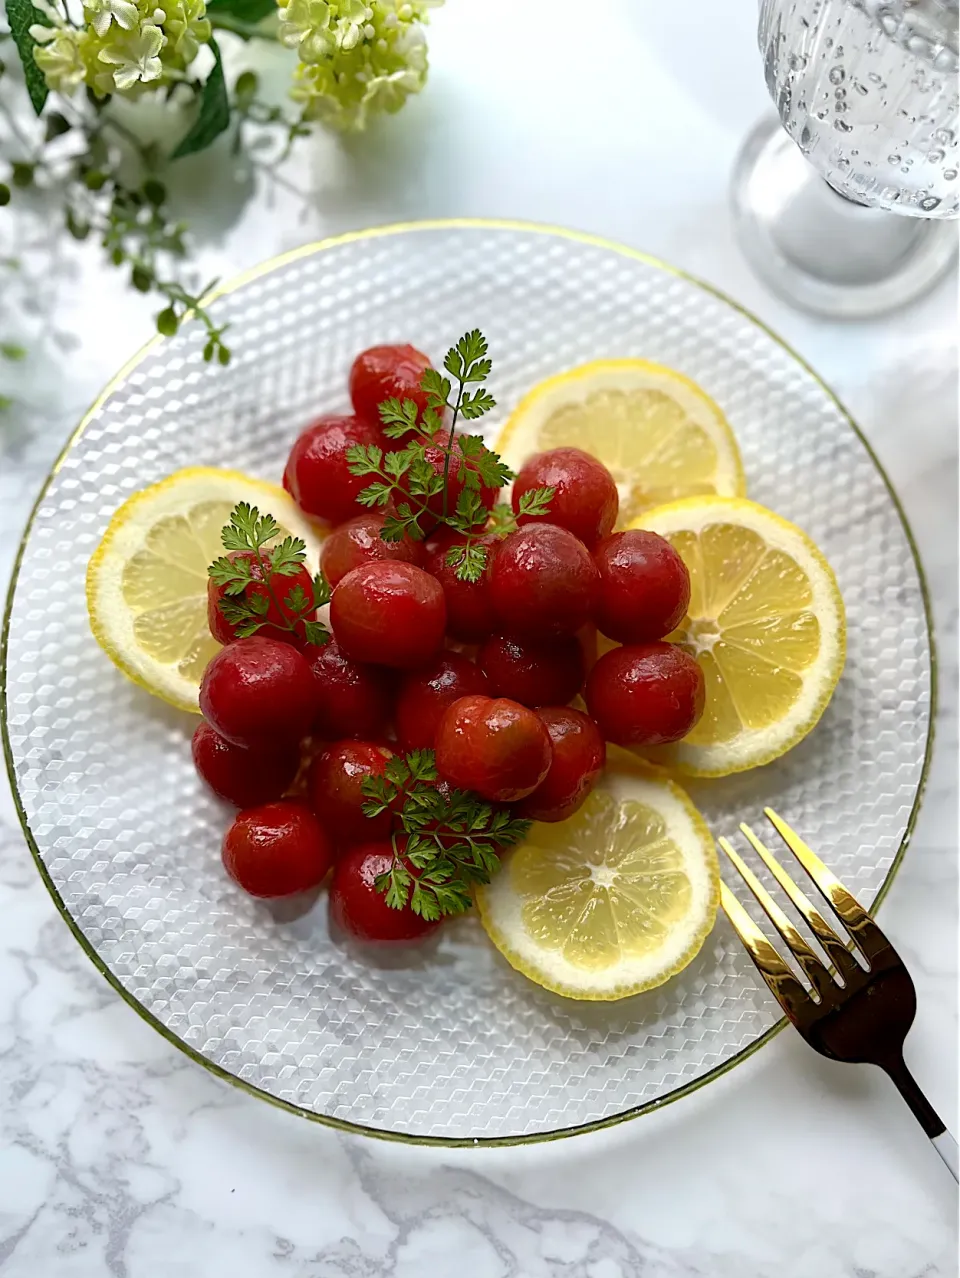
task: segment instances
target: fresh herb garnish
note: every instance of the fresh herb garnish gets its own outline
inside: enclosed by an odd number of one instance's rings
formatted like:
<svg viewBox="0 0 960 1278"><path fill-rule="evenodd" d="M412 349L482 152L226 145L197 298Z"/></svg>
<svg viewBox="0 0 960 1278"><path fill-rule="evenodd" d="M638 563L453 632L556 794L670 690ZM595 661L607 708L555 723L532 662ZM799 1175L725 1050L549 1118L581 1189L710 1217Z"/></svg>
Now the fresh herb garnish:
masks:
<svg viewBox="0 0 960 1278"><path fill-rule="evenodd" d="M476 435L455 435L458 420L476 421L496 405L493 396L482 386L491 372L487 341L477 329L465 334L445 355L444 368L448 376L433 368L425 370L421 382L428 404L418 422L418 405L411 399L390 398L378 406L386 438L400 440L414 433L420 436L397 451L385 452L375 445L355 445L347 453L351 474L373 477L375 481L362 490L356 500L367 507L395 507L386 513L381 537L388 542L407 538L420 542L444 524L463 536L463 543L450 549L447 560L461 580L476 581L483 575L489 549L481 540L491 514L481 499L481 489L500 489L516 476ZM546 515L555 489L540 488L523 495L520 513ZM425 452L428 446L436 447L441 434L445 409L452 414L444 446L444 466L439 474ZM454 506L450 504L451 464L454 448L459 450L457 477L462 486Z"/></svg>
<svg viewBox="0 0 960 1278"><path fill-rule="evenodd" d="M466 911L472 903L472 884L487 884L500 867L499 849L520 843L529 831L530 821L515 818L509 810L495 807L470 791L437 788L438 776L432 751L420 750L389 760L384 774L363 780L364 812L370 818L402 804L400 815L406 845L401 849L396 833L392 838L394 857L391 869L377 878L375 887L385 894L388 905L399 910L409 904L413 912L429 920Z"/></svg>
<svg viewBox="0 0 960 1278"><path fill-rule="evenodd" d="M325 626L309 618L330 599L330 587L321 572L315 576L309 593L297 582L280 603L272 581L272 576L289 577L298 575L305 567L306 545L302 539L289 536L270 546L280 535L281 529L274 518L243 501L236 506L221 534L224 550L245 552L234 559L227 554L214 561L208 569L209 576L225 593L217 604L227 622L235 628L238 637L249 637L268 624L304 635L308 643L319 646L329 641L330 635ZM276 615L268 618L271 602ZM252 584L259 589L247 591Z"/></svg>

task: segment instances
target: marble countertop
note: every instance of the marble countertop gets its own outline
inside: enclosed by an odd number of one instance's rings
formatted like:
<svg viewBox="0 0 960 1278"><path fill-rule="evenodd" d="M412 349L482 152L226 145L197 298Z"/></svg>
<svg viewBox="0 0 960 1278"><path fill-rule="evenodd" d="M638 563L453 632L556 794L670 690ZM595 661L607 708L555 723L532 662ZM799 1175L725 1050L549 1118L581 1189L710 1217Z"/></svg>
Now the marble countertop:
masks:
<svg viewBox="0 0 960 1278"><path fill-rule="evenodd" d="M957 1274L956 1189L906 1108L878 1072L825 1062L790 1032L695 1096L608 1132L517 1150L450 1151L383 1145L299 1121L209 1077L133 1015L98 976L59 918L31 862L4 785L0 803L0 1266L4 1278L380 1278L546 1278L927 1278ZM726 197L737 145L768 105L754 41L752 5L649 6L605 0L603 18L570 0L450 0L431 26L432 80L424 96L359 144L306 142L282 172L283 183L253 189L222 154L183 164L184 205L198 230L204 274L229 275L269 255L339 230L418 217L490 215L566 224L633 244L701 275L744 303L795 346L842 396L893 478L918 540L932 592L940 660L940 710L931 778L912 845L880 917L916 979L920 1006L907 1060L945 1120L957 1131L957 476L955 276L913 307L883 320L841 326L799 315L774 299L749 272L734 244ZM31 501L66 435L103 383L150 334L150 307L102 267L96 247L68 245L33 221L11 219L0 231L27 249L24 277L3 299L0 316L30 340L32 355L16 373L20 408L0 430L0 580L6 580Z"/></svg>

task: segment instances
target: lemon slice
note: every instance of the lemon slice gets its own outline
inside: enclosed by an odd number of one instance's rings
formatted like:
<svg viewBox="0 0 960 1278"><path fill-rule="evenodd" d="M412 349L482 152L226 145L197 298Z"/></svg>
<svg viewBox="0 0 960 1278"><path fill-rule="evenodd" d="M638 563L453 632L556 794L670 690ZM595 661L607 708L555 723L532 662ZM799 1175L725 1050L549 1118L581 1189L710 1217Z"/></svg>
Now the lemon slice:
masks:
<svg viewBox="0 0 960 1278"><path fill-rule="evenodd" d="M741 499L693 498L647 511L634 525L658 532L673 544L691 572L691 599L687 616L669 639L682 645L700 663L706 681L706 707L701 721L682 742L651 752L651 757L691 776L722 776L771 762L803 739L820 719L841 674L845 658L845 614L836 577L820 550L803 531L760 505Z"/></svg>
<svg viewBox="0 0 960 1278"><path fill-rule="evenodd" d="M690 379L665 366L639 359L597 360L543 381L527 394L511 415L494 447L515 471L534 453L563 446L578 446L603 461L613 476L620 495L620 526L624 526L646 508L696 494L743 495L746 490L741 460L734 435L718 405Z"/></svg>
<svg viewBox="0 0 960 1278"><path fill-rule="evenodd" d="M525 843L505 854L503 868L488 885L478 889L477 902L482 923L494 945L513 967L547 990L573 998L604 1001L630 996L663 983L692 961L713 925L719 898L719 870L713 842L703 820L684 792L672 782L647 775L640 767L614 763L581 809L565 823L535 823Z"/></svg>
<svg viewBox="0 0 960 1278"><path fill-rule="evenodd" d="M99 644L122 672L148 691L185 710L198 712L198 689L205 667L220 646L209 633L207 622L207 567L223 550L220 534L237 502L246 502L275 517L283 534L299 535L308 543L307 566L316 570L318 537L285 490L235 471L189 467L133 495L116 511L88 566L86 587L91 629Z"/></svg>

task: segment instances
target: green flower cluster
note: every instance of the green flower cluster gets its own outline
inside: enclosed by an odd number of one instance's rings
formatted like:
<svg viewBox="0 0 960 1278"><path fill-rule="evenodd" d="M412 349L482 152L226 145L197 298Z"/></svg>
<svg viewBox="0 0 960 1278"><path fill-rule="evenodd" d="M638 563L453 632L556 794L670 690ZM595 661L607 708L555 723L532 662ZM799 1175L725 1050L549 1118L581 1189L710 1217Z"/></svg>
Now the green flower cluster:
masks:
<svg viewBox="0 0 960 1278"><path fill-rule="evenodd" d="M427 78L427 48L422 26L430 9L444 0L420 0L414 3L402 3L397 0L291 0L280 9L279 37L282 43L298 52L300 60L295 72L292 97L303 104L304 116L344 131L362 131L372 113L399 111L409 95L421 91Z"/></svg>
<svg viewBox="0 0 960 1278"><path fill-rule="evenodd" d="M48 0L33 0L34 6L44 15L46 22L32 25L29 32L37 43L33 56L50 90L70 95L83 83L101 98L118 92L132 97L146 89L157 88L181 77L200 49L211 38L211 25L206 17L205 0L83 0L84 27L72 24L64 10Z"/></svg>

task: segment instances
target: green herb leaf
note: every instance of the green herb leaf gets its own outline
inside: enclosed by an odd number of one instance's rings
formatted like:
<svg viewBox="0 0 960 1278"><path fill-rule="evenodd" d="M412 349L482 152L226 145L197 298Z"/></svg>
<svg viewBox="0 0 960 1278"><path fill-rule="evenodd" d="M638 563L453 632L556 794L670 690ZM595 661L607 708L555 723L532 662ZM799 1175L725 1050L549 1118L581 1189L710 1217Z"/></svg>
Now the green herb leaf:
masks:
<svg viewBox="0 0 960 1278"><path fill-rule="evenodd" d="M375 475L380 473L380 469L383 458L383 450L374 445L353 445L346 451L346 457L350 473L358 476Z"/></svg>
<svg viewBox="0 0 960 1278"><path fill-rule="evenodd" d="M325 577L322 571L319 571L313 579L313 608L317 609L324 606L329 603L332 595L332 591L329 583Z"/></svg>
<svg viewBox="0 0 960 1278"><path fill-rule="evenodd" d="M496 534L509 534L517 529L516 517L510 505L504 502L498 502L490 512L486 531Z"/></svg>
<svg viewBox="0 0 960 1278"><path fill-rule="evenodd" d="M401 401L394 396L379 404L378 409L383 427L383 433L389 438L400 438L408 432L417 428L417 417L418 407L415 401L408 399Z"/></svg>
<svg viewBox="0 0 960 1278"><path fill-rule="evenodd" d="M199 152L209 147L218 136L228 128L230 121L230 105L224 75L220 51L215 39L211 38L209 44L215 60L214 65L203 88L198 116L192 127L174 150L172 158L176 159Z"/></svg>
<svg viewBox="0 0 960 1278"><path fill-rule="evenodd" d="M48 88L43 74L33 57L37 44L29 29L34 24L44 25L44 15L36 9L29 0L6 0L6 14L11 33L19 55L29 98L37 116L41 114L48 96Z"/></svg>
<svg viewBox="0 0 960 1278"><path fill-rule="evenodd" d="M285 576L295 575L303 567L306 556L306 544L302 539L290 536L286 538L269 552L269 561L273 573Z"/></svg>
<svg viewBox="0 0 960 1278"><path fill-rule="evenodd" d="M312 621L307 621L303 623L303 628L307 642L314 646L323 646L329 641L331 637L329 632L325 626L318 622Z"/></svg>
<svg viewBox="0 0 960 1278"><path fill-rule="evenodd" d="M540 516L548 513L550 504L556 492L555 487L546 486L540 488L529 490L522 495L519 502L518 515Z"/></svg>
<svg viewBox="0 0 960 1278"><path fill-rule="evenodd" d="M496 401L485 389L481 388L474 392L468 392L463 395L460 406L460 412L466 420L473 420L482 416L496 406Z"/></svg>

